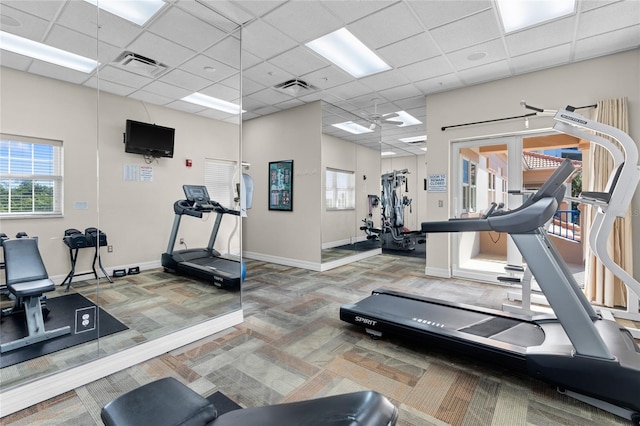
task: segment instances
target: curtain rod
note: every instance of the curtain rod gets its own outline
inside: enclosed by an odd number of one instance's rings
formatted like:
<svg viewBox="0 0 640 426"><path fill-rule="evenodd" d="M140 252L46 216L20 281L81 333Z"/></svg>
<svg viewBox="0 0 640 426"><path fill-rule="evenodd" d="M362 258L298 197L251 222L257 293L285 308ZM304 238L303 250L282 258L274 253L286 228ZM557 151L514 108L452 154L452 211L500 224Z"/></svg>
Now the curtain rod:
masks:
<svg viewBox="0 0 640 426"><path fill-rule="evenodd" d="M525 114L521 115L481 121L466 123L454 125L445 126L441 127L441 131L444 131L448 129L453 128L473 125L510 120L526 118L538 115L541 112L545 110L529 106L525 104L525 108L532 109L538 112ZM575 107L575 109L596 108L597 104Z"/></svg>

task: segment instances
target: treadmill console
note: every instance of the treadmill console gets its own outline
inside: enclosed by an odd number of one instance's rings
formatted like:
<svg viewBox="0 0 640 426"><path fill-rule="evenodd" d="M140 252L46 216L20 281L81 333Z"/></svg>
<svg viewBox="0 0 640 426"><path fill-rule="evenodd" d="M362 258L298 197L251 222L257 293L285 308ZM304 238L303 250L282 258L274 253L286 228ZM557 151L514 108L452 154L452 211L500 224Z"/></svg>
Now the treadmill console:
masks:
<svg viewBox="0 0 640 426"><path fill-rule="evenodd" d="M211 211L215 209L214 201L213 203L209 196L206 186L200 185L183 185L183 189L188 202L192 205L195 209L203 211Z"/></svg>

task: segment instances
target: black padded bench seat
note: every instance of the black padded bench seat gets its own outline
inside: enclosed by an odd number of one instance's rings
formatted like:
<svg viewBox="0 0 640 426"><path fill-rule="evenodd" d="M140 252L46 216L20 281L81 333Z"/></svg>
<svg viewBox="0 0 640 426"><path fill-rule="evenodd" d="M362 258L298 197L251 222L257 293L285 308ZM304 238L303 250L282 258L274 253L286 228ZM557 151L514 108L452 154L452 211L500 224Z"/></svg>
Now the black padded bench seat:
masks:
<svg viewBox="0 0 640 426"><path fill-rule="evenodd" d="M163 378L140 387L122 395L110 402L102 409L101 416L104 423L108 426L232 426L249 426L253 425L266 426L319 426L323 425L338 426L394 426L397 419L397 411L394 405L385 397L373 391L364 391L303 401L260 407L235 410L218 416L215 406L207 400L174 378Z"/></svg>

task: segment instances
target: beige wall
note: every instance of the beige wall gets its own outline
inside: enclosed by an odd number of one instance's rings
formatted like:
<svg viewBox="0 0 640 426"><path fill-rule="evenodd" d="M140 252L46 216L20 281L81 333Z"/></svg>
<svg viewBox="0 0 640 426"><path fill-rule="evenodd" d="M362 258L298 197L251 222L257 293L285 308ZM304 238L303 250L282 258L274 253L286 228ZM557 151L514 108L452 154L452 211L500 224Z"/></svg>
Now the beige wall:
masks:
<svg viewBox="0 0 640 426"><path fill-rule="evenodd" d="M640 61L640 48L631 51L484 84L432 95L426 96L428 148L426 156L427 174L450 173L450 140L522 131L524 127L523 121L516 120L457 128L441 131L441 127L445 126L519 115L529 112L519 106L520 100L526 100L528 104L547 109L563 108L567 105L580 106L593 104L599 100L626 96L629 100L630 136L640 143ZM449 235L445 234L433 234L427 240L427 272L436 275L447 275L450 262ZM426 206L430 220L445 220L450 217L449 194L428 193L418 199L420 205ZM529 120L531 130L553 126L553 118L536 117ZM634 263L640 262L640 232L634 232ZM640 199L636 193L632 203L632 212L640 212ZM633 214L633 227L640 230L640 214ZM438 200L443 200L443 207L438 207ZM640 276L640 271L636 270L636 276Z"/></svg>
<svg viewBox="0 0 640 426"><path fill-rule="evenodd" d="M362 220L368 218L368 194L379 195L380 189L380 154L378 150L373 150L351 142L343 140L327 134L322 134L322 183L324 189L325 183L324 171L328 168L355 172L355 209L340 211L327 211L324 207L324 192L320 193L322 200L322 240L323 246L331 246L364 239L366 235L360 228L363 224ZM379 215L379 207L374 212L374 224Z"/></svg>
<svg viewBox="0 0 640 426"><path fill-rule="evenodd" d="M0 222L0 230L11 236L20 230L39 237L39 244L49 275L61 280L70 269L68 251L62 242L63 231L68 228L84 229L90 226L98 226L107 234L109 243L114 247L113 254L101 249L102 261L109 274L114 267L146 264L159 267L161 253L166 250L173 219L173 203L184 196L182 184L202 184L204 176L203 162L205 157L237 161L239 156L239 126L154 105L144 105L139 101L103 93L98 97L94 89L2 68L1 89L2 93L1 132L6 133L62 140L64 148L64 217L48 219L5 219ZM123 180L124 164L146 165L143 156L124 153L123 134L127 118L176 128L174 159L162 158L153 163L153 182L132 182ZM206 246L214 218L212 214L207 222L185 219L180 233L190 248ZM226 251L228 237L233 230L235 218L226 217L215 248ZM93 253L82 251L78 259L77 272L89 270ZM77 210L72 207L76 201L86 201L90 207L86 210ZM193 168L185 167L185 158L193 159Z"/></svg>
<svg viewBox="0 0 640 426"><path fill-rule="evenodd" d="M322 188L321 173L321 123L322 117L320 101L243 122L243 160L251 164L250 172L254 181L253 207L248 212L248 217L243 219L243 251L248 257L304 267L319 265L321 258L321 195ZM280 160L294 160L293 211L268 211L268 162Z"/></svg>

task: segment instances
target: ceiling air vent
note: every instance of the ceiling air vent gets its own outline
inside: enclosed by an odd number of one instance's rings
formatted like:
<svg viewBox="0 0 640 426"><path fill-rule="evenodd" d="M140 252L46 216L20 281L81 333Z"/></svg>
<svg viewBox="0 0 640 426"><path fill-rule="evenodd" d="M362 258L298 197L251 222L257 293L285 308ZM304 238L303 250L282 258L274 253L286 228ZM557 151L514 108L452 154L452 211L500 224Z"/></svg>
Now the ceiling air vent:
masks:
<svg viewBox="0 0 640 426"><path fill-rule="evenodd" d="M277 89L288 93L294 96L298 96L302 93L317 90L317 88L300 79L292 79L274 86Z"/></svg>
<svg viewBox="0 0 640 426"><path fill-rule="evenodd" d="M165 72L168 68L167 66L152 59L127 51L125 51L115 59L115 63L121 68L137 74L154 78L159 76Z"/></svg>

